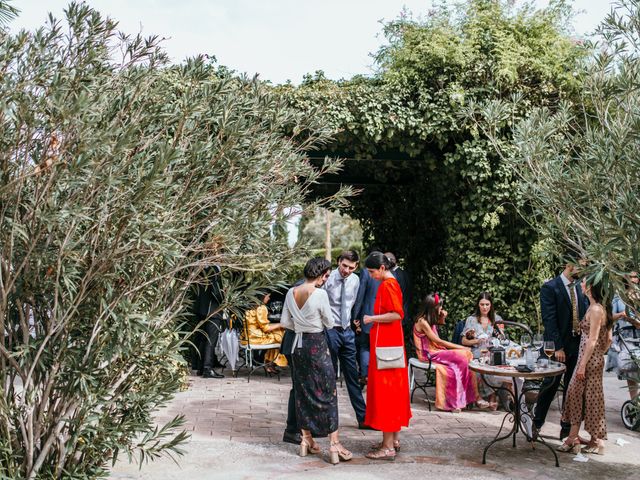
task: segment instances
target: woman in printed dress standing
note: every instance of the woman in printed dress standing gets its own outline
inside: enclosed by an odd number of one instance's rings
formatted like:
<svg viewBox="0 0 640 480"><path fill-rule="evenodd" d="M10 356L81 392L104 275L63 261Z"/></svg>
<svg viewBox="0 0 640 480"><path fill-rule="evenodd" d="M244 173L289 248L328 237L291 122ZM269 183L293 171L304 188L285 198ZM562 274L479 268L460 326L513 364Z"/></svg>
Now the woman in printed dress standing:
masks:
<svg viewBox="0 0 640 480"><path fill-rule="evenodd" d="M610 306L610 302L604 300L601 284L587 286L584 279L581 288L591 303L580 324L581 336L578 358L575 370L568 386L562 420L571 424L569 435L556 450L576 453L580 452L581 440L578 435L581 424L584 420L584 428L592 437L582 452L603 454L604 450L604 441L606 437L606 428L603 385L604 356L611 343L611 329L613 322Z"/></svg>
<svg viewBox="0 0 640 480"><path fill-rule="evenodd" d="M391 262L382 252L374 251L365 259L365 266L372 278L381 282L377 292L374 308L374 316L365 315L362 320L366 324L374 323L370 333L370 350L372 359L369 364L365 424L383 432L382 442L376 445L365 457L377 460L394 460L400 447L399 436L400 429L409 425L411 414L406 359L402 368L378 369L376 358L376 347L404 347L402 324L403 312L402 294L399 284L390 270Z"/></svg>

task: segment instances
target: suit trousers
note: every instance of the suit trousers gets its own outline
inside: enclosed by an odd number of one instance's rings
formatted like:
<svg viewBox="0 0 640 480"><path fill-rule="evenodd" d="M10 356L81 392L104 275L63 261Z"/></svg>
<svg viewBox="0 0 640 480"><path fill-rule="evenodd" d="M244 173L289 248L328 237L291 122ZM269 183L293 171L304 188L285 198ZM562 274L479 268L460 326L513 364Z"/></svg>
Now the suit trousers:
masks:
<svg viewBox="0 0 640 480"><path fill-rule="evenodd" d="M301 432L298 424L295 405L295 391L292 384L289 394L287 409L287 415L285 431L291 433ZM291 351L295 337L295 333L291 330L285 329L281 345L281 351L287 360L291 375L292 381L293 383L294 373L293 374L294 365L292 359Z"/></svg>
<svg viewBox="0 0 640 480"><path fill-rule="evenodd" d="M333 364L337 376L338 360L348 390L350 401L355 412L359 424L364 422L366 407L358 379L358 370L356 362L356 355L355 334L351 328L344 328L336 327L331 329L326 330L327 338Z"/></svg>
<svg viewBox="0 0 640 480"><path fill-rule="evenodd" d="M559 375L552 377L547 377L543 380L538 398L535 407L533 423L539 430L545 422L548 411L559 387L561 379L563 379L564 390L567 389L577 363L579 348L580 336L572 338L568 343L575 344L575 348L570 349L571 353L566 354L566 359L565 363L566 369L564 375ZM565 422L561 422L561 428L567 428L571 425ZM565 396L563 392L562 405L564 409Z"/></svg>
<svg viewBox="0 0 640 480"><path fill-rule="evenodd" d="M211 316L201 327L202 333L200 337L199 348L201 363L201 371L212 369L221 365L215 354L215 349L223 324L223 320L221 316Z"/></svg>
<svg viewBox="0 0 640 480"><path fill-rule="evenodd" d="M360 377L368 377L368 369L370 357L370 346L369 333L362 332L356 336L356 345L358 357L359 371Z"/></svg>

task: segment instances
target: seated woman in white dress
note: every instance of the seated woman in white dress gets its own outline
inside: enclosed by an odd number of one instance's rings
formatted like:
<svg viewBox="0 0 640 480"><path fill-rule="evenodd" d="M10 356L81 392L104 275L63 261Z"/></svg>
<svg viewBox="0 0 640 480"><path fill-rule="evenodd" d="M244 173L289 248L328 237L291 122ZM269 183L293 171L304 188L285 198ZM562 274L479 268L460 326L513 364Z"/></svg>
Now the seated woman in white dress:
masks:
<svg viewBox="0 0 640 480"><path fill-rule="evenodd" d="M501 323L503 319L495 313L491 294L485 291L480 293L476 302L475 313L467 318L462 334L462 344L471 348L475 359L480 357L480 349L483 344L489 344L494 336L495 328L499 329L499 334L504 334ZM490 388L485 382L497 387L504 383L511 384L502 377L487 375L483 375L478 380L478 387L482 399L476 403L481 408L490 408L495 411L498 405L495 391Z"/></svg>

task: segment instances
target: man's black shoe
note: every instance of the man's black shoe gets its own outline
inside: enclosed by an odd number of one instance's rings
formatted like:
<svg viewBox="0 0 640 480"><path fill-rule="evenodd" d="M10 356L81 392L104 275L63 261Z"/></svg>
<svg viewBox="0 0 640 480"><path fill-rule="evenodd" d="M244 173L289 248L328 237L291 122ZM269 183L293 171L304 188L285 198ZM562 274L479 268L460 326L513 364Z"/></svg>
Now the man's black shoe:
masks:
<svg viewBox="0 0 640 480"><path fill-rule="evenodd" d="M300 444L302 439L301 436L300 432L291 432L285 431L283 435L283 437L282 441L284 442L293 444L298 445Z"/></svg>
<svg viewBox="0 0 640 480"><path fill-rule="evenodd" d="M205 369L202 374L202 378L215 378L217 379L224 378L224 374L218 373L211 369Z"/></svg>
<svg viewBox="0 0 640 480"><path fill-rule="evenodd" d="M358 425L358 429L363 430L376 430L370 426L363 423L359 423Z"/></svg>

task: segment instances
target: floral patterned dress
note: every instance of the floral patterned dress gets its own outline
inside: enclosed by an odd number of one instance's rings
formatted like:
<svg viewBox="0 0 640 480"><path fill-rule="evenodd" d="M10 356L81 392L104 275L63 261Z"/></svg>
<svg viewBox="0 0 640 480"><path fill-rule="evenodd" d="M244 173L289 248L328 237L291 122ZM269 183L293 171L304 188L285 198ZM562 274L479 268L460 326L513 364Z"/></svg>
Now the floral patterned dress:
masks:
<svg viewBox="0 0 640 480"><path fill-rule="evenodd" d="M336 377L324 328L334 326L328 297L325 291L318 289L309 297L302 308L296 306L292 288L287 294L281 318L281 324L286 328L294 330L296 334L291 354L293 366L292 377L295 394L295 405L298 424L301 429L308 430L315 436L326 436L338 429L338 406L336 384Z"/></svg>

